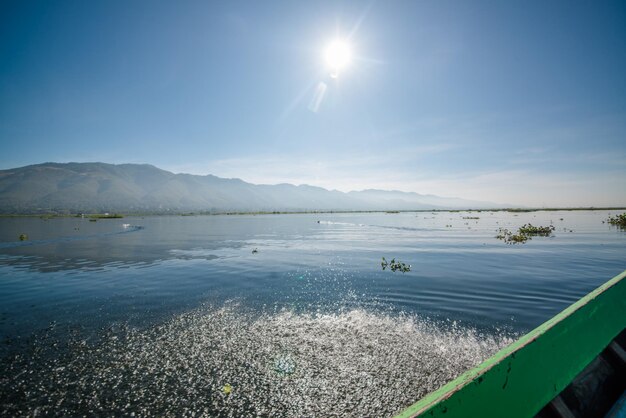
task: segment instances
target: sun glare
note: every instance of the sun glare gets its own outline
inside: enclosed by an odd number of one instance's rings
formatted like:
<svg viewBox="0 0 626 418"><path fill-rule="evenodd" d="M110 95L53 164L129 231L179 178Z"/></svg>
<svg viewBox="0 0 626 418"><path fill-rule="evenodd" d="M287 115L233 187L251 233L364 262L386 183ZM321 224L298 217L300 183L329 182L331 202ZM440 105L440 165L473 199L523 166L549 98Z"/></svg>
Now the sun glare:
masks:
<svg viewBox="0 0 626 418"><path fill-rule="evenodd" d="M340 70L344 69L350 62L351 56L351 52L349 44L342 40L335 40L329 44L325 51L325 56L326 62L331 71L330 77L337 78Z"/></svg>

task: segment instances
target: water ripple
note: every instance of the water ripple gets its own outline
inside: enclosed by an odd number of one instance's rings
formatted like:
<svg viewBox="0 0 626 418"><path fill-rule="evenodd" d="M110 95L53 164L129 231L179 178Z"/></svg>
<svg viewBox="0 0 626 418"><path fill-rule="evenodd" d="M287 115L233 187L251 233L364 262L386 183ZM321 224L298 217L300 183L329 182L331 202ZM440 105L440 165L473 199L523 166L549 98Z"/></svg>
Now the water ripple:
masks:
<svg viewBox="0 0 626 418"><path fill-rule="evenodd" d="M125 234L135 232L145 228L142 226L130 225L125 227L121 230L81 236L71 236L59 237L51 239L39 240L14 241L10 242L0 242L0 249L34 246L39 245L62 243L67 242L71 242L117 235Z"/></svg>

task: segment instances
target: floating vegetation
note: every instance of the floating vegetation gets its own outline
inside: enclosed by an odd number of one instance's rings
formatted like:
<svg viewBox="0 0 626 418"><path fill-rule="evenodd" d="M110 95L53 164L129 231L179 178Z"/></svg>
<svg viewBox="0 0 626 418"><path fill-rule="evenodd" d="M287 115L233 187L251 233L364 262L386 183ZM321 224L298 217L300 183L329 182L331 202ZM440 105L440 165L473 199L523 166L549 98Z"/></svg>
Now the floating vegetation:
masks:
<svg viewBox="0 0 626 418"><path fill-rule="evenodd" d="M92 218L88 220L91 222L97 222L97 219L96 218Z"/></svg>
<svg viewBox="0 0 626 418"><path fill-rule="evenodd" d="M499 332L493 335L452 323L434 323L411 316L380 314L357 310L334 314L296 314L287 310L272 314L247 313L234 304L219 308L203 308L174 317L170 320L146 329L135 329L124 326L104 329L96 338L87 339L76 330L69 339L59 337L61 330L46 330L17 352L0 358L0 416L148 416L171 417L185 416L250 417L260 416L287 417L391 416L479 363L512 341L512 337Z"/></svg>
<svg viewBox="0 0 626 418"><path fill-rule="evenodd" d="M124 216L120 214L110 214L107 213L103 214L95 214L89 215L89 218L94 219L117 219L124 218Z"/></svg>
<svg viewBox="0 0 626 418"><path fill-rule="evenodd" d="M622 229L626 229L626 213L623 213L618 215L612 216L609 215L607 221L610 225L617 226L617 227Z"/></svg>
<svg viewBox="0 0 626 418"><path fill-rule="evenodd" d="M382 257L381 265L383 272L388 266L392 272L401 271L399 272L405 273L410 271L411 266L399 261L396 261L394 257L389 263L385 258L386 257Z"/></svg>
<svg viewBox="0 0 626 418"><path fill-rule="evenodd" d="M19 240L22 241L28 240L28 235L24 233L23 233L19 235Z"/></svg>
<svg viewBox="0 0 626 418"><path fill-rule="evenodd" d="M505 243L510 244L525 243L530 237L519 233L515 234L507 229L505 228L499 228L497 233L496 238L504 241Z"/></svg>
<svg viewBox="0 0 626 418"><path fill-rule="evenodd" d="M551 236L555 228L553 225L547 226L534 226L530 223L518 228L517 234L505 228L499 228L497 232L496 238L502 240L508 244L513 244L524 243L532 238L532 236L540 236L547 237Z"/></svg>
<svg viewBox="0 0 626 418"><path fill-rule="evenodd" d="M552 233L555 229L554 225L546 226L534 226L530 224L526 224L519 228L518 232L525 235L530 236L541 236L548 237L552 235Z"/></svg>

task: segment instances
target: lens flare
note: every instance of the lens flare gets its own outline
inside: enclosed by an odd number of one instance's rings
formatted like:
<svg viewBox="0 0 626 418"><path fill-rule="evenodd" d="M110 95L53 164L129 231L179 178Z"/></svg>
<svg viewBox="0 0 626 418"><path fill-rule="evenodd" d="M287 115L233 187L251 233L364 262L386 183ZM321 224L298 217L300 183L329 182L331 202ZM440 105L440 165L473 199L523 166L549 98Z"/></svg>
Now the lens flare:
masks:
<svg viewBox="0 0 626 418"><path fill-rule="evenodd" d="M324 98L327 88L327 84L321 81L316 88L315 93L308 107L312 112L317 113Z"/></svg>

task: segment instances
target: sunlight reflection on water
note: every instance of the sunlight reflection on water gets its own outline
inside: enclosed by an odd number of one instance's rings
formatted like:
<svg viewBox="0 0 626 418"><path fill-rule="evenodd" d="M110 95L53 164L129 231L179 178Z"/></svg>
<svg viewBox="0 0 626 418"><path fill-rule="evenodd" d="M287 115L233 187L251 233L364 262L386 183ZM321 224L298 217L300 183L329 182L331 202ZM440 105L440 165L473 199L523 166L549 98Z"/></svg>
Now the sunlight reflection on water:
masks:
<svg viewBox="0 0 626 418"><path fill-rule="evenodd" d="M626 233L602 223L608 212L479 212L455 212L162 217L129 218L94 222L73 218L51 219L0 219L0 358L9 378L2 381L0 398L8 400L3 409L26 414L46 410L72 415L107 409L120 414L133 411L139 414L180 415L193 409L226 416L256 413L287 416L318 415L389 415L485 358L515 336L536 326L626 268ZM493 237L500 226L512 229L527 223L556 226L554 238L536 238L522 245L507 245ZM382 256L412 265L406 274L380 270ZM29 234L27 246L16 239L21 233Z"/></svg>

